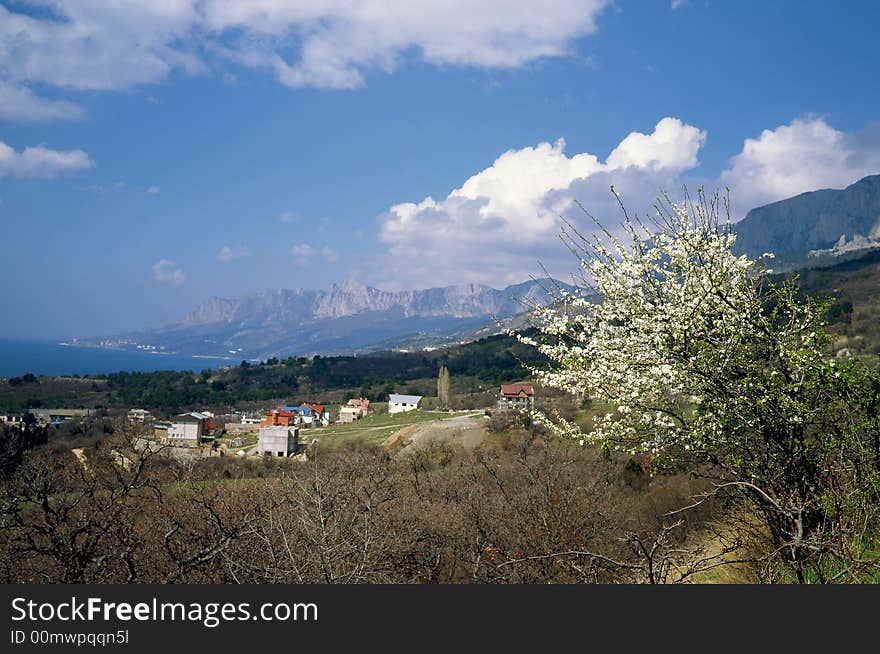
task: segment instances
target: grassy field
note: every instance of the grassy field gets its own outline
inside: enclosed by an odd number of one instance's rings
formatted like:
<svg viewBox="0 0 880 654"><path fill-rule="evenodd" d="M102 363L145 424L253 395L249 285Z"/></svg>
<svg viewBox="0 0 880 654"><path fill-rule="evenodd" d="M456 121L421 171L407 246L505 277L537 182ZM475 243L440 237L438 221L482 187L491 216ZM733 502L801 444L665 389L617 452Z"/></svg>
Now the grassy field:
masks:
<svg viewBox="0 0 880 654"><path fill-rule="evenodd" d="M300 431L300 443L308 445L313 437L318 439L321 447L334 449L354 444L366 445L382 443L405 427L416 424L450 417L449 413L444 411L435 411L418 410L401 413L370 415L354 423L335 425L328 427Z"/></svg>

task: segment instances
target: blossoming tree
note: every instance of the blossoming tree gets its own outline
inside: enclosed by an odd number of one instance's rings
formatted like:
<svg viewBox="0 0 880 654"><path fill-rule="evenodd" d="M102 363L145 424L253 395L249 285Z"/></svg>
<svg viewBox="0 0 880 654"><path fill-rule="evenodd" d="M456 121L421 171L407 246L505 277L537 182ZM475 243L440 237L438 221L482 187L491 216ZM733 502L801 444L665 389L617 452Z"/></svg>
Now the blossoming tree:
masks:
<svg viewBox="0 0 880 654"><path fill-rule="evenodd" d="M835 556L850 563L865 556L852 554L844 522L855 519L841 492L877 498L880 455L877 376L854 362L839 362L829 357L823 319L826 303L800 297L793 282L771 283L763 257L757 261L735 253L727 203L699 192L697 199L677 204L664 195L650 221L629 216L623 208L623 230L615 234L601 226L588 236L567 222L560 236L580 261L582 289L570 293L558 288L553 305L533 308L537 337L515 334L520 341L537 347L551 363L531 370L541 384L605 403L611 409L595 418L590 431L562 418L538 413L534 416L558 434L634 454L645 454L655 469L682 468L705 470L716 478L717 487L735 490L756 503L775 544L801 582L818 555Z"/></svg>

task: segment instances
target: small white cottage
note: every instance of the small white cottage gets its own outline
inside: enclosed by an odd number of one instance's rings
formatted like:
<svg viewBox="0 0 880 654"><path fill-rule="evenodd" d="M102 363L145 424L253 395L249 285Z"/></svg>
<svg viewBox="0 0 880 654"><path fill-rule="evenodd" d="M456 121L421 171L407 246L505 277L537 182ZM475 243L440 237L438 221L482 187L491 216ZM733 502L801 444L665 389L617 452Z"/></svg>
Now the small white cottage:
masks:
<svg viewBox="0 0 880 654"><path fill-rule="evenodd" d="M389 414L415 410L419 408L419 405L423 397L421 396L394 394L390 394L388 409Z"/></svg>

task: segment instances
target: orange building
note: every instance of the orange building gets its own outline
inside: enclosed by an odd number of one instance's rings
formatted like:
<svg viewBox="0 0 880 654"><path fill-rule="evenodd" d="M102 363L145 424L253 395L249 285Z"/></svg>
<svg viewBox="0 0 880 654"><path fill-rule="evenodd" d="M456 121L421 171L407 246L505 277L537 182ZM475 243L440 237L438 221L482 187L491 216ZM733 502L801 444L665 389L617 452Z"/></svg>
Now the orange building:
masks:
<svg viewBox="0 0 880 654"><path fill-rule="evenodd" d="M294 413L280 409L273 409L264 416L260 423L261 427L281 426L286 427L295 426L296 424Z"/></svg>

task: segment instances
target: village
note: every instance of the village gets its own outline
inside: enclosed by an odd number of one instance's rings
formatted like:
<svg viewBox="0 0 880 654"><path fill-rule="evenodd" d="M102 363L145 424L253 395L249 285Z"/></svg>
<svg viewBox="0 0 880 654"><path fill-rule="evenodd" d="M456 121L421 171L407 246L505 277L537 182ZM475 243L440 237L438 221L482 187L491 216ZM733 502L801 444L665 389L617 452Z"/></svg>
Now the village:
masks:
<svg viewBox="0 0 880 654"><path fill-rule="evenodd" d="M470 424L461 422L461 418L487 418L500 412L525 411L534 408L535 390L531 384L520 383L499 385L494 406L479 410L424 409L423 396L390 393L386 402L373 402L363 397L351 398L337 408L317 403L303 403L299 405L282 405L258 411L239 411L220 413L200 408L167 417L160 417L143 408L132 408L124 413L124 420L137 429L139 442L145 447L160 447L170 456L185 459L231 456L240 457L287 457L303 461L307 459L306 448L317 443L331 447L358 441L372 443L388 442L399 433L440 434L449 432L451 427ZM38 426L57 427L69 421L84 421L96 415L95 409L41 409L30 409L27 415L0 415L0 422L12 426L20 426L30 422ZM422 424L420 433L405 429Z"/></svg>

